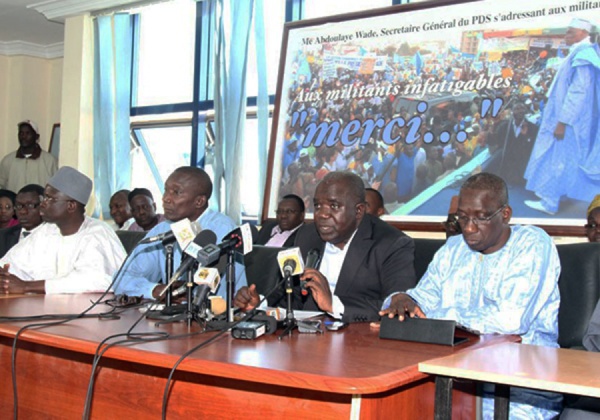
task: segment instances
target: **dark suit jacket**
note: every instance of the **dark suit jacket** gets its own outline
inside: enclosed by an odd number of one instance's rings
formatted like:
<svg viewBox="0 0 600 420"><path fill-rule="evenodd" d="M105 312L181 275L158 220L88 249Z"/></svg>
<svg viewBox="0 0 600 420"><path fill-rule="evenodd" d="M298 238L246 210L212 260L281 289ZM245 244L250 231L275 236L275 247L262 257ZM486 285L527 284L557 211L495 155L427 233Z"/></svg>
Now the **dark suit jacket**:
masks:
<svg viewBox="0 0 600 420"><path fill-rule="evenodd" d="M379 320L378 313L385 298L394 292L404 291L415 286L416 280L414 265L414 243L412 239L399 230L376 218L365 214L351 243L342 267L334 293L341 300L345 307L343 320L347 322L361 322ZM320 237L314 224L301 226L296 237L295 246L299 246L305 261L309 251L315 248L324 253L325 243ZM294 291L294 309L319 310L311 295L303 298L298 285ZM278 303L284 302L283 298Z"/></svg>
<svg viewBox="0 0 600 420"><path fill-rule="evenodd" d="M18 242L21 230L21 226L19 225L8 227L9 228L0 229L0 259Z"/></svg>
<svg viewBox="0 0 600 420"><path fill-rule="evenodd" d="M537 136L538 130L537 126L526 120L522 122L520 133L516 137L513 126L513 120L502 121L497 128L491 143L502 151L504 151L504 156L501 155L501 161L499 165L498 174L510 185L525 185L524 175Z"/></svg>
<svg viewBox="0 0 600 420"><path fill-rule="evenodd" d="M264 245L268 242L271 237L271 233L273 228L277 225L276 221L272 222L268 222L262 225L261 229L259 230L257 239L255 244ZM294 242L298 231L297 229L295 232L291 234L285 242L284 241L283 247L290 247L294 246Z"/></svg>

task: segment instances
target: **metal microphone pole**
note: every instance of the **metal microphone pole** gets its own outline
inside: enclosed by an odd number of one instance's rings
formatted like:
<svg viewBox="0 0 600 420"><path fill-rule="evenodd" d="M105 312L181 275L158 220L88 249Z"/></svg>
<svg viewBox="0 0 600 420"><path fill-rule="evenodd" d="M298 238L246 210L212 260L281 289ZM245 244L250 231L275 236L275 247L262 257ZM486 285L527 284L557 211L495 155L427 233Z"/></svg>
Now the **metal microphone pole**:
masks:
<svg viewBox="0 0 600 420"><path fill-rule="evenodd" d="M226 304L227 322L230 323L234 322L233 309L232 301L234 296L235 280L235 252L232 248L227 251L227 258L226 275L227 279L226 286Z"/></svg>
<svg viewBox="0 0 600 420"><path fill-rule="evenodd" d="M165 269L166 275L166 279L165 281L171 278L173 274L174 266L174 261L173 256L174 246L171 242L171 244L165 244L166 256ZM166 292L165 305L167 307L172 305L172 288L168 287Z"/></svg>

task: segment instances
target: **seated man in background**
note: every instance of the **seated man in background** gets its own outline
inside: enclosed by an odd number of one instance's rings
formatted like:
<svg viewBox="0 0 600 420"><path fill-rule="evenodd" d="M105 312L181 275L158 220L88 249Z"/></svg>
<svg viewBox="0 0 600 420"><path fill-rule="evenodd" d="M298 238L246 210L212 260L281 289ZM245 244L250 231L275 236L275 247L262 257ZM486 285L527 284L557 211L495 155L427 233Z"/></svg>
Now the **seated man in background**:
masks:
<svg viewBox="0 0 600 420"><path fill-rule="evenodd" d="M295 194L288 194L282 198L278 205L276 212L276 221L264 224L259 232L256 244L278 247L289 247L293 246L297 231L304 222L305 214L305 206L303 200Z"/></svg>
<svg viewBox="0 0 600 420"><path fill-rule="evenodd" d="M600 242L600 194L595 196L595 197L590 204L587 210L587 224L585 225L586 233L587 237L590 242Z"/></svg>
<svg viewBox="0 0 600 420"><path fill-rule="evenodd" d="M212 182L204 170L195 167L185 166L177 169L166 179L163 197L163 209L167 220L159 224L149 231L146 237L152 237L169 231L171 223L186 219L199 223L202 229L208 229L215 233L219 241L237 227L232 219L225 215L214 211L208 208L209 199L212 193ZM165 248L160 241L155 243L141 244L135 248L115 284L115 293L133 296L140 296L150 299L158 299L166 285L160 282L166 282L165 262L166 254ZM236 291L239 287L247 285L244 266L236 263ZM182 251L179 245L175 242L173 260L178 263L181 261ZM226 283L223 278L216 293L222 297L226 297Z"/></svg>
<svg viewBox="0 0 600 420"><path fill-rule="evenodd" d="M503 179L489 173L480 173L469 178L460 189L457 213L462 235L450 237L435 255L425 274L416 287L405 292L380 315L397 316L402 320L407 316L454 320L463 325L486 334L496 333L521 335L523 343L554 347L558 347L558 311L560 300L558 285L560 263L556 248L549 236L539 228L531 226L508 225L513 211L508 203L508 190ZM553 418L560 411L561 397L557 395L511 387L510 406L511 418ZM484 414L486 418L493 412L493 399L484 397Z"/></svg>
<svg viewBox="0 0 600 420"><path fill-rule="evenodd" d="M384 202L383 197L379 191L370 187L365 189L366 213L378 218L382 216L385 212Z"/></svg>
<svg viewBox="0 0 600 420"><path fill-rule="evenodd" d="M0 258L4 256L12 247L25 237L32 233L42 222L40 214L40 204L45 190L42 186L35 184L29 184L22 188L17 195L15 201L15 210L19 224L5 229L0 230Z"/></svg>
<svg viewBox="0 0 600 420"><path fill-rule="evenodd" d="M12 248L0 261L0 292L7 294L38 293L52 294L58 293L101 292L109 287L113 273L119 268L125 257L125 252L117 236L105 222L87 217L85 213L85 205L89 199L92 188L92 181L86 176L73 168L65 166L59 169L46 186L40 212L42 219L46 222Z"/></svg>
<svg viewBox="0 0 600 420"><path fill-rule="evenodd" d="M156 206L151 192L145 188L134 188L128 195L128 200L133 217L136 221L127 229L130 231L137 231L141 232L150 230L158 224L166 220L163 214L156 214Z"/></svg>
<svg viewBox="0 0 600 420"><path fill-rule="evenodd" d="M117 226L117 230L128 230L131 225L136 221L132 216L128 198L129 190L120 190L113 194L109 202L110 214Z"/></svg>
<svg viewBox="0 0 600 420"><path fill-rule="evenodd" d="M560 420L600 420L600 399L588 397L581 397L573 404L566 408L561 415ZM592 315L585 335L582 343L586 350L596 352L600 352L600 301L599 301ZM590 242L600 242L600 194L594 197L587 210L587 223L585 226L587 236Z"/></svg>
<svg viewBox="0 0 600 420"><path fill-rule="evenodd" d="M363 182L358 175L347 172L331 172L326 175L317 187L314 198L314 224L302 225L297 234L295 245L300 247L305 260L309 250L317 249L322 257L318 269L308 267L301 276L309 292L307 296L302 296L298 286L294 292L294 309L320 310L348 322L358 322L379 319L378 313L384 300L393 293L405 290L415 285L414 256L414 242L410 237L379 219L365 213L365 191ZM242 288L236 296L235 305L244 310L250 310L259 303L259 296L254 285L248 288ZM282 299L281 294L268 300L273 307ZM396 294L392 299L398 299L400 295Z"/></svg>

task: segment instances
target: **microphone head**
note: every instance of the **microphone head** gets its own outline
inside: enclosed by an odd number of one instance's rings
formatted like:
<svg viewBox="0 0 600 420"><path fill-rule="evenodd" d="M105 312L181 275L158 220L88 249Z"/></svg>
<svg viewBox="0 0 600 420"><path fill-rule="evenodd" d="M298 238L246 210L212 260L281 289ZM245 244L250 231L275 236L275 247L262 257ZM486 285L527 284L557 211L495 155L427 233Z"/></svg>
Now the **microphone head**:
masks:
<svg viewBox="0 0 600 420"><path fill-rule="evenodd" d="M277 255L277 259L282 276L291 275L295 275L302 274L304 270L304 264L299 246L281 251Z"/></svg>
<svg viewBox="0 0 600 420"><path fill-rule="evenodd" d="M206 229L205 230L201 230L195 237L193 242L200 246L204 247L205 246L209 244L213 244L216 243L217 239L216 235L213 231Z"/></svg>
<svg viewBox="0 0 600 420"><path fill-rule="evenodd" d="M246 223L241 226L235 229L225 236L225 241L231 241L227 248L232 248L237 251L241 251L245 255L252 251L252 244L257 240L258 236L258 231L255 226Z"/></svg>

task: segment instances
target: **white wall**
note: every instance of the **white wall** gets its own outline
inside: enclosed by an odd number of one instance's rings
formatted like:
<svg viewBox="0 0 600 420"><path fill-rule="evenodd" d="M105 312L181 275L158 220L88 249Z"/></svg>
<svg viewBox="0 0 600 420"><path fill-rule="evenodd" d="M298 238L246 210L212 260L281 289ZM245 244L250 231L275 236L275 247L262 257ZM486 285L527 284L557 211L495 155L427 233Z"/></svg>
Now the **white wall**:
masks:
<svg viewBox="0 0 600 420"><path fill-rule="evenodd" d="M25 56L0 56L0 157L18 148L17 129L17 123L26 119L34 120L38 125L40 132L40 145L47 151L49 143L53 124L60 122L62 94L63 58L47 59Z"/></svg>

